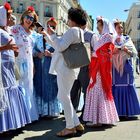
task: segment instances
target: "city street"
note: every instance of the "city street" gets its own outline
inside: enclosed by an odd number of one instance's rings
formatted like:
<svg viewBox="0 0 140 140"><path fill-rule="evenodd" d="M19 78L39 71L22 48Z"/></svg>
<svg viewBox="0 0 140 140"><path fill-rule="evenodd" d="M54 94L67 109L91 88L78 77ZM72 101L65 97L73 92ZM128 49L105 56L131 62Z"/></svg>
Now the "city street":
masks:
<svg viewBox="0 0 140 140"><path fill-rule="evenodd" d="M133 118L130 120L125 120L118 123L117 126L113 127L103 126L105 127L97 128L86 128L85 134L83 136L74 138L71 138L71 140L114 140L140 140L140 115L138 119L134 118ZM28 125L24 128L22 129L10 132L10 133L3 136L0 136L0 140L62 140L65 138L59 138L55 136L56 132L64 128L65 124L63 116L60 117L60 118L53 120L41 120L32 124ZM139 96L140 98L140 76L137 76L136 81L136 85Z"/></svg>
<svg viewBox="0 0 140 140"><path fill-rule="evenodd" d="M124 2L121 0L114 1L110 0L105 1L81 0L0 0L0 140L140 140L140 0L128 0ZM64 137L75 132L76 136L70 138ZM81 135L77 133L83 131L85 127L85 132ZM81 127L79 124L78 116L81 121ZM82 115L84 120L90 122L82 122ZM84 105L84 114L82 111ZM77 115L74 109L77 110ZM137 91L138 99L136 95Z"/></svg>

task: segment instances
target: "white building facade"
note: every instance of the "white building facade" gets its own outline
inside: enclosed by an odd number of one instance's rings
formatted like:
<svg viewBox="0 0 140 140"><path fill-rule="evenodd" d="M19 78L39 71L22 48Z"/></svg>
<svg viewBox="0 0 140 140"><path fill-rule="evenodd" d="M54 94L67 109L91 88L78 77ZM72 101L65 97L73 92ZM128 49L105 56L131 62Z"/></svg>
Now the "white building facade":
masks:
<svg viewBox="0 0 140 140"><path fill-rule="evenodd" d="M52 17L56 18L58 22L57 33L58 35L62 35L68 28L67 23L67 19L68 15L67 13L69 8L73 7L77 7L78 3L78 0L0 0L0 4L2 4L6 1L8 1L11 5L14 11L14 15L18 18L17 19L18 24L22 13L26 10L28 6L33 6L38 15L39 19L40 22L45 26L46 21L51 17ZM93 25L91 17L88 17L88 28L91 29L93 28Z"/></svg>
<svg viewBox="0 0 140 140"><path fill-rule="evenodd" d="M133 3L133 4L129 10L129 14L125 24L125 29L127 34L130 35L130 36L132 39L138 51L140 51L140 2L135 2L137 3Z"/></svg>

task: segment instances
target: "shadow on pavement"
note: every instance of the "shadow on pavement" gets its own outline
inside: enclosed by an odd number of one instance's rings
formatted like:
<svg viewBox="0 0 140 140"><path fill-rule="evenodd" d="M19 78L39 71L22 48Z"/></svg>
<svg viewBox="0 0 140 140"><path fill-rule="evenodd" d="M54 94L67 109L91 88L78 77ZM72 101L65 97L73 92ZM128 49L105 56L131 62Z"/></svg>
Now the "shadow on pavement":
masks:
<svg viewBox="0 0 140 140"><path fill-rule="evenodd" d="M63 123L61 119L61 122L55 122L58 124L54 124L57 126L52 126L51 131L47 132L44 134L40 136L36 136L28 138L25 138L25 140L66 140L71 138L60 138L56 136L56 134L57 132L62 130L64 127L65 125L63 120ZM106 131L104 130L109 129L113 127L111 126L104 125L104 126L97 128L86 128L85 133L89 133L92 132L94 133L96 131ZM75 137L80 139L81 135L79 134L78 136L78 133Z"/></svg>
<svg viewBox="0 0 140 140"><path fill-rule="evenodd" d="M1 134L0 135L0 140L11 140L15 137L16 137L21 134L24 134L24 131L29 131L27 132L31 131L32 132L30 133L35 132L39 133L39 131L42 135L41 131L45 131L43 135L35 137L31 137L27 135L26 137L29 137L24 139L25 140L57 140L55 134L59 131L64 128L65 124L64 120L62 119L64 118L58 118L56 119L51 120L49 119L50 120L44 119L42 119L36 122L34 122L31 124L27 125L23 128L21 128L17 130L12 130L8 132Z"/></svg>
<svg viewBox="0 0 140 140"><path fill-rule="evenodd" d="M15 137L20 136L18 135L24 134L25 130L26 131L26 138L24 138L24 140L65 140L70 138L60 138L56 136L56 133L60 131L65 127L65 123L64 118L58 118L56 119L51 120L41 119L40 121L32 123L33 124L30 124L23 128L17 130L13 130L0 135L0 140L11 140ZM87 128L86 126L85 131L85 133L88 133L93 132L93 133L97 131L106 131L104 130L109 129L113 127L111 126L104 125L104 126L97 128ZM27 132L30 134L30 130L32 134L32 132L37 132L37 135L39 136L32 136L28 135ZM76 137L79 137L79 140L81 135L77 135ZM23 140L23 139L19 139L22 140ZM43 132L44 130L44 134Z"/></svg>
<svg viewBox="0 0 140 140"><path fill-rule="evenodd" d="M130 121L134 121L139 120L139 117L136 116L132 117L128 117L123 116L119 117L119 118L121 122Z"/></svg>
<svg viewBox="0 0 140 140"><path fill-rule="evenodd" d="M22 132L23 128L19 128L21 129L13 130L9 131L2 134L0 134L0 140L12 140L12 138L13 138L19 135L19 134L23 134L23 130Z"/></svg>

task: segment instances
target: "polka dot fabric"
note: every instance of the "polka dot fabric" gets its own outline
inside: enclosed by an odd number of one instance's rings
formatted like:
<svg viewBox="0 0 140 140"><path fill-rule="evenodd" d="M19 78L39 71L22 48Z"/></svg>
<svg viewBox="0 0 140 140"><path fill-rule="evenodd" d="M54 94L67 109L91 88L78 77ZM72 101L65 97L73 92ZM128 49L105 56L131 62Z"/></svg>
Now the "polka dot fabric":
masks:
<svg viewBox="0 0 140 140"><path fill-rule="evenodd" d="M101 77L99 73L98 72L96 79L96 83L92 89L87 93L86 97L86 101L85 106L84 115L83 117L84 121L88 121L91 122L96 125L97 124L114 124L119 120L115 105L114 100L107 100L106 96L103 90L101 82Z"/></svg>

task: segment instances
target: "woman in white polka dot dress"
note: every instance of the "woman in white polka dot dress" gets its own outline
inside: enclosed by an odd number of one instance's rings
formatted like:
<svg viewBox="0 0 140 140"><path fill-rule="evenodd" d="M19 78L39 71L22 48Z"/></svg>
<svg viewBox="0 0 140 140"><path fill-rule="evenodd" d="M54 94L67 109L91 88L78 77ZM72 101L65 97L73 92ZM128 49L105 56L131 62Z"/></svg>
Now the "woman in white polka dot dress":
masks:
<svg viewBox="0 0 140 140"><path fill-rule="evenodd" d="M83 120L87 122L87 126L100 126L103 124L107 124L111 125L115 124L119 120L114 101L112 94L112 64L111 60L112 58L112 54L114 50L113 37L111 33L113 33L113 28L108 20L101 17L97 19L97 27L100 34L100 35L97 42L95 42L94 47L94 53L93 53L91 62L90 67L90 82L88 88L86 97L86 101L84 113Z"/></svg>

